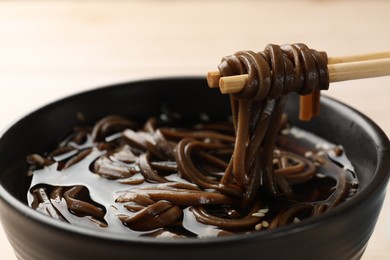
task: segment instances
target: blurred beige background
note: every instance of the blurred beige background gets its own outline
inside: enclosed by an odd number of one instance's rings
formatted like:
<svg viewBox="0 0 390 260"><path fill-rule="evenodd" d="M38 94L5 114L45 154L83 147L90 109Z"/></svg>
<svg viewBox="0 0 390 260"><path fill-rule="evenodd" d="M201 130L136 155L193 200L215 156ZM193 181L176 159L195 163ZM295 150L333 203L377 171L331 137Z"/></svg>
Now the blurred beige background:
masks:
<svg viewBox="0 0 390 260"><path fill-rule="evenodd" d="M204 75L210 70L214 70L221 57L242 49L261 50L269 43L277 44L303 42L315 49L327 51L329 56L339 56L390 50L390 2L384 1L218 1L173 0L166 1L0 1L0 129L5 127L33 109L63 96L104 85L136 79L165 76L188 75ZM326 94L334 97L356 108L370 117L390 136L389 100L390 96L390 76L349 82L334 83ZM363 259L390 259L390 200L388 195L381 216ZM4 233L0 231L0 259L16 259Z"/></svg>

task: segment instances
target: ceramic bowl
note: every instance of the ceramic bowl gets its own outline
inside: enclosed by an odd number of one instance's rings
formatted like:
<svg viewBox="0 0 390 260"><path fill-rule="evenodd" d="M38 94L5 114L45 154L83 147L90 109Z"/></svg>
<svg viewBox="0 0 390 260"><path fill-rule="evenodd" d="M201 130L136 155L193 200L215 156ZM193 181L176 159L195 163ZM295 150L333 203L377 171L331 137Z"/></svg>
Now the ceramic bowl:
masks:
<svg viewBox="0 0 390 260"><path fill-rule="evenodd" d="M291 225L272 230L245 235L236 235L225 237L197 239L172 239L136 238L122 234L103 232L76 226L54 220L28 207L26 203L26 195L30 181L26 174L26 155L33 153L42 153L50 149L69 133L73 126L79 124L77 113L82 113L86 121L92 124L107 114L121 114L139 119L143 119L160 113L162 107L168 106L175 111L194 116L204 113L217 117L227 116L230 112L228 97L208 88L205 79L188 77L144 80L100 88L68 97L45 106L27 115L2 132L0 140L0 216L5 232L19 259L150 259L203 259L318 259L358 259L362 256L374 228L384 200L390 166L389 140L384 134L370 119L346 105L329 98L323 97L321 103L321 115L310 122L299 122L297 118L298 98L291 94L286 111L293 123L334 143L343 145L360 181L360 190L354 197L325 214Z"/></svg>

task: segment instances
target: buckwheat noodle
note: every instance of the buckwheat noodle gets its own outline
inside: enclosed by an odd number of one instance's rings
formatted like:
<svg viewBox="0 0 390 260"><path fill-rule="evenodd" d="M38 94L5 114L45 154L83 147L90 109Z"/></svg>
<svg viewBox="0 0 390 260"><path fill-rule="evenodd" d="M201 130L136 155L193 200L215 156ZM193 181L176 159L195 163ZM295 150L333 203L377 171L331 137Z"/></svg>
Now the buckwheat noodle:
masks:
<svg viewBox="0 0 390 260"><path fill-rule="evenodd" d="M242 233L274 228L324 213L346 200L356 192L357 184L356 177L350 168L345 166L346 159L342 149L336 146L318 147L317 139L295 138L283 114L288 94L294 92L304 95L327 89L329 84L326 55L310 49L305 44L279 45L268 45L263 52L241 51L222 59L219 69L222 76L249 74L248 84L242 92L231 95L232 122L211 122L179 127L152 117L141 127L136 123L122 116L109 116L102 119L91 128L79 128L56 149L44 156L33 154L28 157L33 177L29 200L32 207L51 217L67 222L79 224L86 219L97 227L123 232L114 220L120 221L123 229L134 231L136 235L178 237L207 236L212 229L217 236L235 233ZM72 178L39 177L49 171ZM77 223L76 218L85 219Z"/></svg>

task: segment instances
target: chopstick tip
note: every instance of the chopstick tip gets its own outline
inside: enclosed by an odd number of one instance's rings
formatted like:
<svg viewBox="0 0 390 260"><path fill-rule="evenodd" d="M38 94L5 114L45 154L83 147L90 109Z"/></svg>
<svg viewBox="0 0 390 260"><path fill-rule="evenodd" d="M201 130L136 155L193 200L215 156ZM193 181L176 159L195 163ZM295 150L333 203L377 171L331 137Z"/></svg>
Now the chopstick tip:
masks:
<svg viewBox="0 0 390 260"><path fill-rule="evenodd" d="M207 82L209 87L212 88L218 88L219 86L219 82L221 77L219 71L215 71L213 72L208 72L207 77Z"/></svg>

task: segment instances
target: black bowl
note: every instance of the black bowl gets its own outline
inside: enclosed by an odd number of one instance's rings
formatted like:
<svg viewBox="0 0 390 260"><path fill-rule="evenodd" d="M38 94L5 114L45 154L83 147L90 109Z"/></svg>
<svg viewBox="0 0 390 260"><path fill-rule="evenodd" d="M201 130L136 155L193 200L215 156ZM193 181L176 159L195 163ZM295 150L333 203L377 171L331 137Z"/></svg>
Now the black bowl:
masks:
<svg viewBox="0 0 390 260"><path fill-rule="evenodd" d="M81 112L89 124L108 114L121 114L139 119L143 119L161 112L161 107L168 107L175 111L194 116L204 113L217 117L225 116L230 113L229 100L217 90L209 90L204 79L196 78L175 78L132 82L98 89L71 96L48 105L26 116L3 132L0 141L0 214L4 229L19 259L188 259L295 259L357 259L361 257L372 233L382 206L389 174L390 162L389 141L382 131L368 118L349 107L329 98L323 98L321 102L321 115L308 123L297 121L297 96L291 95L286 111L294 124L325 138L334 143L343 145L349 158L352 162L360 181L360 191L351 199L329 212L294 225L248 235L239 235L217 238L166 240L147 238L135 238L120 234L99 232L95 230L74 226L51 219L26 206L26 194L29 184L26 174L25 156L31 153L42 153L50 149L69 133L73 126L80 124L76 113Z"/></svg>

